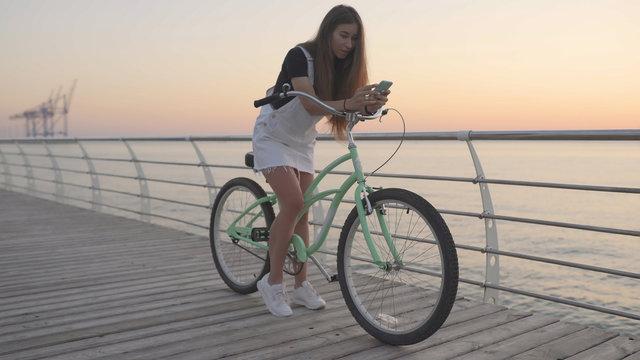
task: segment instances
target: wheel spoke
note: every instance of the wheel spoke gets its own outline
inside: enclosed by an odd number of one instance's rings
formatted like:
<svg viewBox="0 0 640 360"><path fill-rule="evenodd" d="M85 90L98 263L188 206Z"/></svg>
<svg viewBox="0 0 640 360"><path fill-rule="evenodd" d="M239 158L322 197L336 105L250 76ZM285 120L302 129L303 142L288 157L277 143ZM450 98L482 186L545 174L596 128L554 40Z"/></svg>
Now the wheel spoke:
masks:
<svg viewBox="0 0 640 360"><path fill-rule="evenodd" d="M404 344L415 343L429 336L439 328L448 315L456 296L458 276L457 257L451 236L442 218L427 201L403 190L389 189L373 193L369 198L376 210L384 206L386 212L382 217L390 234L392 243L399 258L395 257L383 233L377 216L366 216L373 243L383 263L388 265L383 269L373 262L355 208L348 217L341 235L338 252L338 262L341 286L350 310L358 322L371 334L383 341L394 344Z"/></svg>
<svg viewBox="0 0 640 360"><path fill-rule="evenodd" d="M260 198L266 195L259 185L251 180L243 178L236 178L225 184L218 195L213 209L211 223L211 246L214 259L219 272L224 281L234 290L243 293L248 293L256 291L256 282L266 273L268 255L266 250L242 240L235 240L227 233L227 229L237 220L235 225L239 227L268 228L273 220L273 210L270 203L263 203L238 219L245 210Z"/></svg>

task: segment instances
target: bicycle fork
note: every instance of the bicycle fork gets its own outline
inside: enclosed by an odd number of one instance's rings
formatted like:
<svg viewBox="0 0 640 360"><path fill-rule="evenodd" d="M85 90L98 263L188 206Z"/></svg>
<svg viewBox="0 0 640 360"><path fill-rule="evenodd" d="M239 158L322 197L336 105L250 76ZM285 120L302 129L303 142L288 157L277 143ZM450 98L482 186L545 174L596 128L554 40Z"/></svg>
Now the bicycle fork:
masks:
<svg viewBox="0 0 640 360"><path fill-rule="evenodd" d="M388 229L384 216L386 212L383 206L373 209L367 194L373 193L373 189L365 184L364 182L360 182L356 190L356 198L359 198L361 193L364 201L356 201L356 206L363 234L374 263L379 266L381 270L390 270L393 265L386 261L382 261L372 239L368 223L365 217L372 215L374 211L382 234L389 249L394 259L396 264L402 266L402 260L394 244Z"/></svg>

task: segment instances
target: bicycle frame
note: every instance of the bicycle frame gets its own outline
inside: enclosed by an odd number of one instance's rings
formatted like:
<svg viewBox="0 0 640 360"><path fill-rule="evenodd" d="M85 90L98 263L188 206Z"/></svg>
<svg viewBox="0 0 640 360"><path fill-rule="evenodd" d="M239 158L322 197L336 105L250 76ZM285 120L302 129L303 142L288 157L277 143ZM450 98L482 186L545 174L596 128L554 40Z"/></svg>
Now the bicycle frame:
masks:
<svg viewBox="0 0 640 360"><path fill-rule="evenodd" d="M295 233L292 237L291 243L296 251L296 257L299 262L304 262L324 244L340 203L350 188L357 183L354 195L357 210L363 234L374 263L382 269L387 269L392 265L382 261L374 244L365 217L373 213L367 194L375 191L365 183L365 179L358 153L351 131L356 124L362 120L375 118L380 111L374 116L364 117L357 113L347 113L339 114L345 117L348 122L346 132L349 144L349 153L338 158L324 168L314 180L304 195L304 206L296 221L296 224L313 204L331 195L335 195L327 212L320 232L316 238L316 241L307 248L302 238ZM257 200L238 216L227 229L227 233L231 238L246 242L268 251L268 245L251 240L252 223L261 216L261 210L254 216L245 227L237 227L237 222L251 211L265 202L277 203L276 195L270 195ZM350 160L354 170L339 188L323 191L313 195L318 186L325 176L338 166ZM376 209L376 215L379 222L381 231L389 248L397 263L402 264L401 259L393 243L384 219L384 209ZM308 94L295 91L291 91L289 94L304 96L329 109L338 115L337 112ZM363 203L366 203L367 209Z"/></svg>
<svg viewBox="0 0 640 360"><path fill-rule="evenodd" d="M363 233L374 263L382 268L386 268L388 264L382 261L374 244L366 220L366 216L371 213L369 209L365 209L363 202L368 204L368 198L361 199L360 195L364 193L370 193L374 190L366 184L361 167L356 145L349 147L349 153L338 158L328 165L320 172L304 195L304 207L297 219L298 222L304 213L315 203L329 196L335 195L327 212L320 232L313 243L307 248L300 236L294 234L291 241L296 251L297 260L301 262L307 261L308 257L321 248L325 241L336 214L339 205L348 191L354 184L358 183L354 193L354 197ZM270 195L257 200L239 215L227 230L227 234L233 238L246 242L263 249L268 250L268 245L254 241L250 238L252 223L260 216L261 211L252 217L247 226L241 227L236 225L238 221L264 202L278 203L275 195ZM355 171L342 183L340 187L313 194L326 175L340 165L351 160ZM387 244L395 259L400 263L400 258L388 232L382 209L377 209L376 214Z"/></svg>

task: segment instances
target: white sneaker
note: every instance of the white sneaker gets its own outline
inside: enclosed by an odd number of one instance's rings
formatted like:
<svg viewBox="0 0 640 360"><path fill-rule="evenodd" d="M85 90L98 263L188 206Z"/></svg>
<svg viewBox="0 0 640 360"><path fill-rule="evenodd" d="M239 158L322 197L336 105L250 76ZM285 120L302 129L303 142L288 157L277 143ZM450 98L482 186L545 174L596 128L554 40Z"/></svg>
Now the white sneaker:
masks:
<svg viewBox="0 0 640 360"><path fill-rule="evenodd" d="M315 310L320 309L325 307L326 303L319 295L311 285L308 281L304 281L301 287L294 289L293 294L293 302L296 304L302 305L310 309Z"/></svg>
<svg viewBox="0 0 640 360"><path fill-rule="evenodd" d="M261 280L257 282L257 287L269 311L274 315L278 317L286 317L292 315L292 311L286 299L284 284L269 285L268 280L269 274L267 273Z"/></svg>

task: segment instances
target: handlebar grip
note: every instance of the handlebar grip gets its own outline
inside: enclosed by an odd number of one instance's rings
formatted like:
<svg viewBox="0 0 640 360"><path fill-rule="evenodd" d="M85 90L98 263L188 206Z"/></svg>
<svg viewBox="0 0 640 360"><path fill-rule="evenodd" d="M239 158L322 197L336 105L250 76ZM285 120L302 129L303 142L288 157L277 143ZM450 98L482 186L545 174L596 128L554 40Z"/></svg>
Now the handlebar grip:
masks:
<svg viewBox="0 0 640 360"><path fill-rule="evenodd" d="M274 94L258 100L255 100L254 103L254 107L258 108L265 105L269 104L281 98L279 94Z"/></svg>

